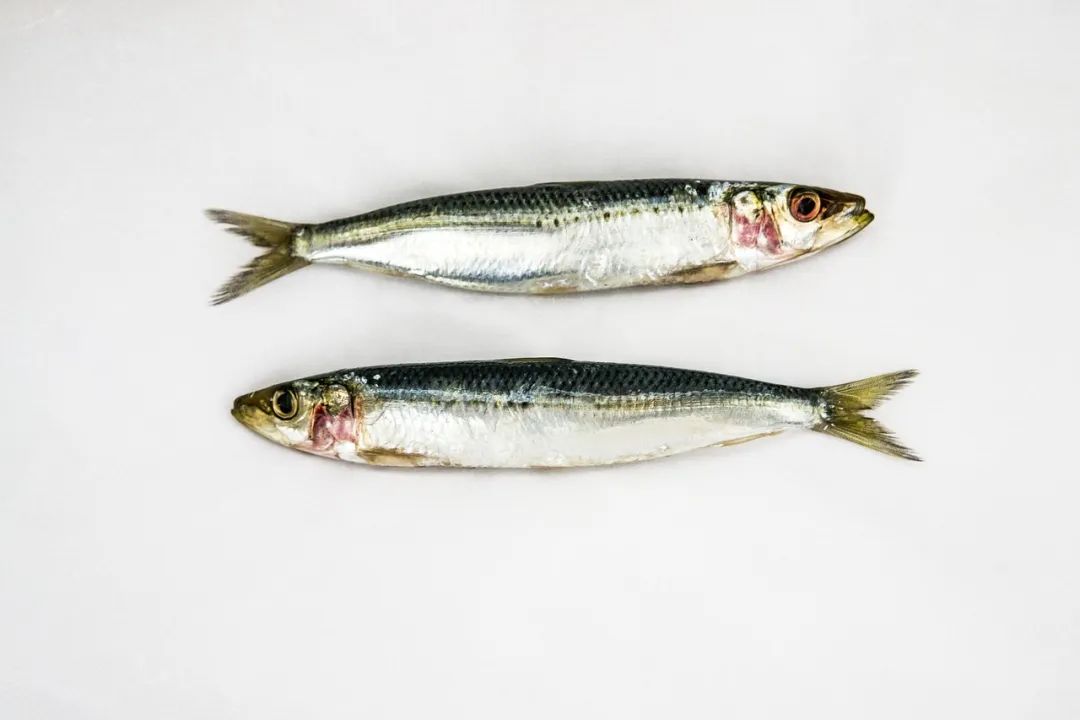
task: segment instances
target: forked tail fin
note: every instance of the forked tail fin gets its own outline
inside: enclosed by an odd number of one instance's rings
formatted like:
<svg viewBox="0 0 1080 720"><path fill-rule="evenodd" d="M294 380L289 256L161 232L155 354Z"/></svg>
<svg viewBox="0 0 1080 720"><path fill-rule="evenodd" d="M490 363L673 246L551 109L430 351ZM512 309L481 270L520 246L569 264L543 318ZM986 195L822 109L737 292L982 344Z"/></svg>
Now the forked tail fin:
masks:
<svg viewBox="0 0 1080 720"><path fill-rule="evenodd" d="M309 264L307 260L293 255L293 239L298 225L226 210L210 209L205 212L210 219L230 226L227 230L246 238L256 246L268 248L267 252L255 258L238 273L231 278L216 292L211 301L213 305L218 305L236 298L262 285Z"/></svg>
<svg viewBox="0 0 1080 720"><path fill-rule="evenodd" d="M914 370L885 374L835 386L819 388L824 401L821 421L812 429L845 439L884 453L916 461L921 460L913 451L899 443L893 435L875 420L862 412L875 407L896 391L911 381L918 373Z"/></svg>

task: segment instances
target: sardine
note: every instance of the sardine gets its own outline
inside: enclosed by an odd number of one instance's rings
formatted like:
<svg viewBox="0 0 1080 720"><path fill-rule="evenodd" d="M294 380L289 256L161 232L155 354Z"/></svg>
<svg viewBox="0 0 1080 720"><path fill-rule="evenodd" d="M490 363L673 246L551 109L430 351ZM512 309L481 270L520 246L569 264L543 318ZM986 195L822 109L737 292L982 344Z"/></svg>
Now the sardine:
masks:
<svg viewBox="0 0 1080 720"><path fill-rule="evenodd" d="M236 398L232 412L237 420L260 435L282 445L317 455L373 465L532 468L604 465L656 458L710 446L731 445L801 427L836 436L885 453L913 460L919 459L865 412L916 376L914 371L895 372L835 386L800 388L704 372L657 367L540 358L373 367L339 371L276 385Z"/></svg>
<svg viewBox="0 0 1080 720"><path fill-rule="evenodd" d="M267 250L221 287L211 301L218 305L311 263L341 264L475 291L538 294L582 292L637 286L697 283L726 279L781 265L818 252L854 235L874 219L859 196L827 189L776 183L663 179L604 182L557 183L449 195L400 204L345 219L316 224L289 223L223 210L207 210L209 217Z"/></svg>

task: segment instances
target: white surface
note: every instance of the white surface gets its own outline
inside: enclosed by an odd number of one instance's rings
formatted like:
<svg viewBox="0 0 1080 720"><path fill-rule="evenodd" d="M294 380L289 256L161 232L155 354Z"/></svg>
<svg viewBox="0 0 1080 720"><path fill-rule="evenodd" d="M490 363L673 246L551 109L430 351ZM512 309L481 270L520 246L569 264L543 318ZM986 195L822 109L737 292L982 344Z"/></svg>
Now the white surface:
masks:
<svg viewBox="0 0 1080 720"><path fill-rule="evenodd" d="M1080 711L1080 483L1075 466L1078 154L1076 3L599 3L305 3L6 0L0 10L0 190L4 403L0 492L0 718L1075 718ZM271 382L348 365L536 354L678 365L798 384L827 384L914 365L925 374L879 415L928 460L906 464L809 432L619 469L550 473L373 471L287 452L244 430L227 413L234 395ZM807 182L863 193L879 219L856 240L802 264L723 285L571 298L490 298L336 268L308 268L219 309L208 306L209 294L253 252L200 215L211 205L296 220L325 219L433 193L542 181L694 175Z"/></svg>

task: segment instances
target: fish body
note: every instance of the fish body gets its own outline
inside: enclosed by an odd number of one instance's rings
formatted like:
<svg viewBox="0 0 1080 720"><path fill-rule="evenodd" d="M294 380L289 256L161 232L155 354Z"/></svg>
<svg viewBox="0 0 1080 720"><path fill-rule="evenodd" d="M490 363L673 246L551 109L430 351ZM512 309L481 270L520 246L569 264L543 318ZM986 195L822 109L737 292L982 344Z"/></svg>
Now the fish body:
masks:
<svg viewBox="0 0 1080 720"><path fill-rule="evenodd" d="M237 398L232 414L244 425L279 444L326 457L378 465L529 468L604 465L656 458L710 446L732 444L802 427L843 436L882 451L914 459L914 455L859 411L869 408L913 376L909 371L827 388L799 388L704 372L657 367L538 358L473 362L387 366L344 370L266 388Z"/></svg>
<svg viewBox="0 0 1080 720"><path fill-rule="evenodd" d="M340 264L482 292L550 294L722 280L782 264L820 251L854 235L873 219L860 196L836 191L778 183L662 179L601 182L554 183L448 195L405 203L345 219L318 224L285 223L223 210L209 210L210 216L269 250L219 290L214 303L224 302L280 276L311 263Z"/></svg>

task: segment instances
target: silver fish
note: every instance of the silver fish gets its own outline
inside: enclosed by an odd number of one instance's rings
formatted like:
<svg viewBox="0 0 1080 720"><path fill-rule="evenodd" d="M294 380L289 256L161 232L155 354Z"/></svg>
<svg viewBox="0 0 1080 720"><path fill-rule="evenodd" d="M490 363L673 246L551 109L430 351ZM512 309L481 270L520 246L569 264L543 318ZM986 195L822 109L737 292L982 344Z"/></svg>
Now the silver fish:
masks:
<svg viewBox="0 0 1080 720"><path fill-rule="evenodd" d="M914 460L919 459L865 412L913 378L915 371L904 371L833 386L814 388L792 387L703 372L657 367L538 358L471 362L370 367L335 372L272 386L236 398L232 412L237 420L260 435L282 445L321 456L374 465L527 468L605 465L662 457L709 446L734 444L799 428L831 434L891 455Z"/></svg>
<svg viewBox="0 0 1080 720"><path fill-rule="evenodd" d="M208 216L267 250L221 287L212 300L218 305L311 263L341 264L481 292L545 294L715 281L781 265L815 253L851 237L874 219L859 196L827 189L777 183L664 179L603 182L558 183L456 194L405 203L345 219L316 224L289 223L223 210L208 210Z"/></svg>

